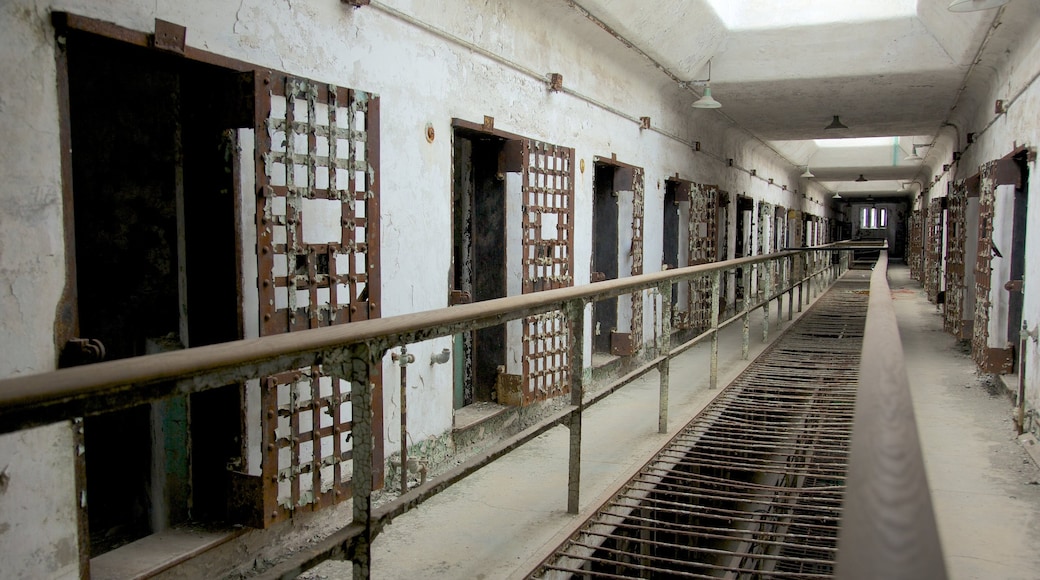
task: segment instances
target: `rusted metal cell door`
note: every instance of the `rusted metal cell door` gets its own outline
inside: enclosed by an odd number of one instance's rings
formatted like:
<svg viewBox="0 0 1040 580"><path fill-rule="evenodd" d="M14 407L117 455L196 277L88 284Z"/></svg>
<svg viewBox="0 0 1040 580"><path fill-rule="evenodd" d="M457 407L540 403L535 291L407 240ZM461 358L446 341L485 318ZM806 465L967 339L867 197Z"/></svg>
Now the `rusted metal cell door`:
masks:
<svg viewBox="0 0 1040 580"><path fill-rule="evenodd" d="M521 146L523 215L522 260L522 293L573 286L574 160L574 149L524 138ZM566 317L562 311L554 311L542 315L527 317L523 323L523 363L522 396L524 404L553 397L569 391L569 334Z"/></svg>
<svg viewBox="0 0 1040 580"><path fill-rule="evenodd" d="M688 226L688 265L695 265L716 262L718 255L718 209L719 191L716 185L693 184ZM711 279L706 276L689 281L689 289L687 309L690 327L696 331L705 329L711 326L712 298Z"/></svg>
<svg viewBox="0 0 1040 580"><path fill-rule="evenodd" d="M963 313L965 286L965 256L966 230L965 215L967 196L966 183L962 180L952 185L947 198L946 282L944 309L944 329L955 337L962 338Z"/></svg>
<svg viewBox="0 0 1040 580"><path fill-rule="evenodd" d="M256 156L258 262L261 332L265 336L377 318L380 314L379 231L379 98L368 93L272 72L257 75ZM351 384L319 365L274 375L262 380L262 479L259 484L244 476L240 478L243 493L242 501L259 507L254 525L266 526L300 511L312 511L351 497L352 424ZM373 477L375 486L382 486L383 474L381 377L377 364L369 377L372 384Z"/></svg>
<svg viewBox="0 0 1040 580"><path fill-rule="evenodd" d="M923 281L927 297L933 303L937 302L941 287L940 267L942 268L945 214L945 198L934 198L929 202L928 221L924 232L925 251L924 256Z"/></svg>

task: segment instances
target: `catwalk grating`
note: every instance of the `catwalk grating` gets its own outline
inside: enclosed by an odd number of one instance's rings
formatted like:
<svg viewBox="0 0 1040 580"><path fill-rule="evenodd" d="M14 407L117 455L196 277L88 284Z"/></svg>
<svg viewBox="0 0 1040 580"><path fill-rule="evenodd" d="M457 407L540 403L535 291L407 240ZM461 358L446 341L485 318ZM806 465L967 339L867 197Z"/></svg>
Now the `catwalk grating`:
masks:
<svg viewBox="0 0 1040 580"><path fill-rule="evenodd" d="M638 473L532 572L530 578L770 578L819 579L833 576L867 300L867 281L863 275L851 272L820 298L818 302L650 460Z"/></svg>

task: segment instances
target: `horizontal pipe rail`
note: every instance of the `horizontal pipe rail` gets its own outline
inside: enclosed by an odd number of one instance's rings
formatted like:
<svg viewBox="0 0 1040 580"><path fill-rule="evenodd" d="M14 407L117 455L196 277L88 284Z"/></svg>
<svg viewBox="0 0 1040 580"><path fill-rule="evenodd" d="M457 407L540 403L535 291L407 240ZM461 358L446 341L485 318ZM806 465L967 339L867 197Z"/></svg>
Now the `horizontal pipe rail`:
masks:
<svg viewBox="0 0 1040 580"><path fill-rule="evenodd" d="M319 544L266 573L264 577L291 578L326 558L353 559L355 577L366 578L371 574L371 542L385 524L473 472L559 423L571 427L571 441L569 511L577 512L580 469L581 411L656 367L662 375L662 406L667 399L667 365L673 356L710 337L717 341L718 328L744 318L746 343L748 314L788 292L790 302L797 287L801 311L803 286L823 285L835 272L829 256L823 261L818 254L878 247L872 245L839 243L700 265L585 285L282 335L243 340L0 380L0 434L57 421L103 413L173 396L183 395L312 365L325 365L352 383L351 402L363 417L372 393L365 368L378 363L390 348L501 324L506 321L556 310L565 311L573 330L572 338L581 337L586 304L644 290L671 290L671 284L711 276L714 286L711 299L717 303L719 274L735 268L745 268L745 299L740 314L720 325L717 304L713 308L711 329L673 350L670 343L670 316L660 322L663 336L656 358L594 395L584 398L580 352L572 355L573 375L571 405L546 417L533 426L379 508L372 509L370 485L361 485L354 488L354 521ZM752 266L790 263L793 269L795 256L801 256L805 275L801 280L788 280L779 293L767 279L761 301L751 305L750 285ZM369 482L371 475L371 423L359 419L354 423L355 446L352 481ZM661 429L667 428L667 414L662 410Z"/></svg>
<svg viewBox="0 0 1040 580"><path fill-rule="evenodd" d="M808 252L862 249L867 246L842 243L741 258L583 285L508 297L428 311L266 337L241 340L0 380L0 434L53 422L102 413L155 400L215 388L292 368L341 362L349 358L349 346L368 343L381 352L399 346L496 325L503 322L560 309L573 300L598 301L671 283L691 280L717 271L758 264Z"/></svg>
<svg viewBox="0 0 1040 580"><path fill-rule="evenodd" d="M945 579L946 572L926 476L895 312L887 277L887 251L882 251L871 277L868 316L865 330L849 463L845 515L840 532L836 577L840 579Z"/></svg>

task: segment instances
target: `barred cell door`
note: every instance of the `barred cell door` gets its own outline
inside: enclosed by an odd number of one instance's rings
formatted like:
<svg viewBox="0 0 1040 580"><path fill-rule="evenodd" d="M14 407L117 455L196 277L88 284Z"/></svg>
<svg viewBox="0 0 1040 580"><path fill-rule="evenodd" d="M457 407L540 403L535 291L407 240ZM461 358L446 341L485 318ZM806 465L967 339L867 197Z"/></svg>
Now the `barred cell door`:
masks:
<svg viewBox="0 0 1040 580"><path fill-rule="evenodd" d="M378 318L380 314L379 241L379 99L372 94L276 73L258 74L256 109L256 216L259 290L260 332L265 336ZM300 511L312 511L350 497L353 420L349 383L320 364L267 377L261 384L262 475L260 525L266 526ZM373 385L372 412L374 486L381 486L383 477L381 377L376 363L369 378Z"/></svg>
<svg viewBox="0 0 1040 580"><path fill-rule="evenodd" d="M963 314L965 287L965 260L967 187L962 180L952 185L947 198L946 284L944 310L944 329L957 338L962 338Z"/></svg>
<svg viewBox="0 0 1040 580"><path fill-rule="evenodd" d="M522 292L527 293L573 286L574 149L524 138L521 149L523 214L522 255ZM564 313L559 310L525 318L523 325L523 354L522 403L527 404L569 392L569 329Z"/></svg>
<svg viewBox="0 0 1040 580"><path fill-rule="evenodd" d="M692 266L717 261L718 251L717 215L718 209L719 191L716 185L693 184L690 196L691 200L688 227L688 264ZM710 278L705 275L690 281L687 308L691 328L696 331L708 328L711 324L712 303L711 298L712 294Z"/></svg>
<svg viewBox="0 0 1040 580"><path fill-rule="evenodd" d="M929 203L928 219L924 233L925 251L924 257L923 280L927 297L932 303L937 302L941 287L941 272L943 257L943 246L945 213L944 208L945 198L933 198Z"/></svg>

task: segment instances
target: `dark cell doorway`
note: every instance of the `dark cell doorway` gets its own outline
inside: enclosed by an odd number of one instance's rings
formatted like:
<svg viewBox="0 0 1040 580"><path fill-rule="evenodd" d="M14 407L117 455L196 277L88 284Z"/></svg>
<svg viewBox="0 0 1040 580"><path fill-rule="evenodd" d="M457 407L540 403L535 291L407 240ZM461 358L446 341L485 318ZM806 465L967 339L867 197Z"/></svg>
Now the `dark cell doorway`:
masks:
<svg viewBox="0 0 1040 580"><path fill-rule="evenodd" d="M663 249L662 264L664 269L674 269L679 267L680 229L680 189L682 185L679 181L668 179L666 184L663 208ZM679 300L679 283L672 284L671 302L673 307L677 305ZM690 197L687 189L686 198Z"/></svg>
<svg viewBox="0 0 1040 580"><path fill-rule="evenodd" d="M737 201L735 231L735 257L743 257L752 255L754 244L754 199L744 196L737 196ZM737 268L735 279L735 300L744 300L748 292L745 286L744 268Z"/></svg>
<svg viewBox="0 0 1040 580"><path fill-rule="evenodd" d="M1028 168L1027 157L1025 153L1021 153L1012 158L1022 176L1018 182L1022 185L1015 188L1013 203L1012 247L1011 252L1010 275L1009 279L1013 284L1009 295L1008 334L1008 341L1014 347L1016 362L1024 353L1018 352L1021 338L1021 329L1023 314L1024 293L1022 283L1024 278L1026 263L1026 242L1028 199Z"/></svg>
<svg viewBox="0 0 1040 580"><path fill-rule="evenodd" d="M454 181L453 194L453 289L473 302L507 297L506 264L506 179L501 167L506 139L456 127L453 146ZM456 370L456 386L455 407L497 400L496 383L500 369L506 364L507 340L506 325L503 324L456 336L456 353L460 348L463 355L456 358L462 363Z"/></svg>
<svg viewBox="0 0 1040 580"><path fill-rule="evenodd" d="M619 214L618 197L615 187L615 174L617 170L615 166L598 163L595 165L594 182L593 217L593 251L592 258L593 280L609 280L619 278L619 228L618 224ZM593 310L593 353L611 354L611 333L617 330L618 320L618 301L616 297L595 302Z"/></svg>
<svg viewBox="0 0 1040 580"><path fill-rule="evenodd" d="M79 336L103 342L109 360L240 339L242 328L234 179L235 128L252 123L251 91L248 104L230 97L243 94L243 80L238 73L75 31L67 34L76 288L75 301ZM228 463L241 455L241 404L239 384L87 418L84 425L87 509L92 557L167 527L192 522L213 522L227 519ZM67 354L62 359L64 367L87 362Z"/></svg>

